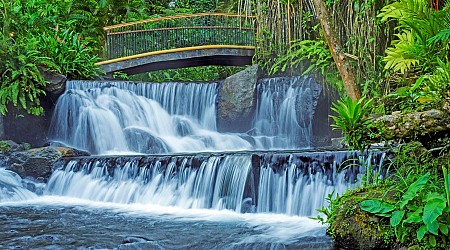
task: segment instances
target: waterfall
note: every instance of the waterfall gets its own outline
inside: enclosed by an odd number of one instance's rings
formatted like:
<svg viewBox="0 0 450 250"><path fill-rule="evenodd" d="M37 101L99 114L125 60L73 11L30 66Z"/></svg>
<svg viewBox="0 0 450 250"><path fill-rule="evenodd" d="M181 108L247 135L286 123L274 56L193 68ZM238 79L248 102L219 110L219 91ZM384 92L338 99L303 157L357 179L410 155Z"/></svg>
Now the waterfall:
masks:
<svg viewBox="0 0 450 250"><path fill-rule="evenodd" d="M103 157L98 158L70 159L59 169L55 171L49 180L45 194L73 197L96 201L130 204L148 204L166 206L174 206L183 208L224 209L242 212L275 213L293 215L312 216L317 214L316 209L326 205L325 198L332 192L342 193L348 188L354 187L359 184L360 168L352 166L358 157L356 152L339 152L258 154L227 154L160 156L135 156L107 158ZM372 158L375 162L380 159L381 152ZM343 171L337 171L346 164L350 165Z"/></svg>
<svg viewBox="0 0 450 250"><path fill-rule="evenodd" d="M77 148L83 149L95 154L167 153L172 152L187 152L241 150L251 149L251 144L237 135L218 133L215 129L215 84L157 84L114 82L92 82L74 81L68 83L68 89L59 99L54 112L49 133L52 139Z"/></svg>
<svg viewBox="0 0 450 250"><path fill-rule="evenodd" d="M290 149L307 148L311 146L312 130L312 123L315 109L322 87L311 78L305 77L279 77L260 80L258 86L258 94L256 115L254 121L254 133L257 140L257 148L282 149Z"/></svg>
<svg viewBox="0 0 450 250"><path fill-rule="evenodd" d="M52 120L49 133L52 140L67 145L88 151L94 154L155 154L190 152L290 149L309 148L312 135L312 119L320 87L311 78L296 77L292 78L276 78L260 81L258 89L258 102L253 129L247 133L218 133L216 127L216 100L218 83L164 83L158 84L150 83L81 81L68 81L66 92L59 98Z"/></svg>
<svg viewBox="0 0 450 250"><path fill-rule="evenodd" d="M22 180L19 175L13 172L0 167L0 202L11 201L16 201L30 199L37 197L37 195L31 192L24 188L22 184Z"/></svg>

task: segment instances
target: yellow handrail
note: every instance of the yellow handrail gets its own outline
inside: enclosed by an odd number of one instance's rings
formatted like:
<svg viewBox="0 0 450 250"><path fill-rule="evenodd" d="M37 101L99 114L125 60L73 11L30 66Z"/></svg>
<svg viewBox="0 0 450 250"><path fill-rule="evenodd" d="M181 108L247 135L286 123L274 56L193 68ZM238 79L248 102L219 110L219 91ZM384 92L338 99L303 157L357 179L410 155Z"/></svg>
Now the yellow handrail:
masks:
<svg viewBox="0 0 450 250"><path fill-rule="evenodd" d="M149 19L138 21L121 24L120 24L109 26L102 28L106 31L113 29L131 26L139 24L154 22L165 20L177 19L186 18L196 17L207 16L214 16L235 17L239 17L253 19L257 17L255 16L249 16L238 14L215 13L214 13L200 13L196 14L188 14L171 16L161 17Z"/></svg>
<svg viewBox="0 0 450 250"><path fill-rule="evenodd" d="M99 65L97 66L113 63L125 61L134 59L163 54L179 52L210 49L240 49L255 50L255 46L249 46L227 45L205 45L203 46L197 46L180 48L172 49L157 51L143 53L130 56L122 57L108 60L104 61L98 62L94 65Z"/></svg>

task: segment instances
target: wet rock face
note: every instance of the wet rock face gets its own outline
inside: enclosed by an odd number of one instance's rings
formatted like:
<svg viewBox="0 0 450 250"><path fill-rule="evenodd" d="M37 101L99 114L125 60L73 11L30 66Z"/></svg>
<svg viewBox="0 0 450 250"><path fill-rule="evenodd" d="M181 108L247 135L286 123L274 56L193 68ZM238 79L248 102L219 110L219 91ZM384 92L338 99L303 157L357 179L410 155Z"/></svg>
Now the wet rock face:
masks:
<svg viewBox="0 0 450 250"><path fill-rule="evenodd" d="M220 88L218 100L218 115L217 115L219 130L238 131L240 132L248 130L248 125L251 121L256 102L256 86L258 75L258 65L254 65L240 72L225 79Z"/></svg>
<svg viewBox="0 0 450 250"><path fill-rule="evenodd" d="M52 169L52 165L61 157L61 153L57 150L51 147L46 147L25 151L15 152L10 155L11 170L19 174L23 178L28 176L32 177L36 179L41 178L47 179L51 174Z"/></svg>
<svg viewBox="0 0 450 250"><path fill-rule="evenodd" d="M450 114L446 112L438 110L430 110L426 111L406 114L399 112L394 113L391 115L386 115L375 119L374 122L378 128L379 128L384 132L383 135L386 139L405 138L412 138L423 135L445 131L450 131Z"/></svg>
<svg viewBox="0 0 450 250"><path fill-rule="evenodd" d="M71 148L61 147L44 147L42 148L37 148L24 151L20 151L12 152L8 155L7 168L19 174L23 178L27 177L31 177L35 179L44 181L48 179L52 172L52 166L62 157L66 157L85 156L89 155L89 153Z"/></svg>
<svg viewBox="0 0 450 250"><path fill-rule="evenodd" d="M61 94L65 91L66 82L67 80L66 76L49 71L43 68L39 68L39 70L41 74L47 82L47 86L45 86L44 90L48 93L53 102L57 102L56 101Z"/></svg>
<svg viewBox="0 0 450 250"><path fill-rule="evenodd" d="M331 234L335 242L336 247L341 247L347 249L362 249L369 250L392 249L396 249L395 238L395 234L389 224L389 219L385 218L381 218L363 211L359 207L359 203L364 195L368 195L365 193L354 193L350 195L342 197L338 207L335 211L335 219L327 230L328 233Z"/></svg>

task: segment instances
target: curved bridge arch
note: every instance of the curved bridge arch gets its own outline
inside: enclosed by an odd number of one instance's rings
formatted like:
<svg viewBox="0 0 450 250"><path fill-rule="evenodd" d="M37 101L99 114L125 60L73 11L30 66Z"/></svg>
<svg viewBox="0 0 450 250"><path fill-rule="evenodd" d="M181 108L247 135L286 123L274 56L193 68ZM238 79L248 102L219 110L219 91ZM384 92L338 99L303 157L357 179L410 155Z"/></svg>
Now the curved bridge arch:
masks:
<svg viewBox="0 0 450 250"><path fill-rule="evenodd" d="M236 66L250 65L255 51L255 17L251 16L235 15L216 13L202 13L196 14L157 18L112 26L105 27L106 35L106 52L107 60L97 63L108 75L118 71L130 74L136 74L156 70L211 65Z"/></svg>

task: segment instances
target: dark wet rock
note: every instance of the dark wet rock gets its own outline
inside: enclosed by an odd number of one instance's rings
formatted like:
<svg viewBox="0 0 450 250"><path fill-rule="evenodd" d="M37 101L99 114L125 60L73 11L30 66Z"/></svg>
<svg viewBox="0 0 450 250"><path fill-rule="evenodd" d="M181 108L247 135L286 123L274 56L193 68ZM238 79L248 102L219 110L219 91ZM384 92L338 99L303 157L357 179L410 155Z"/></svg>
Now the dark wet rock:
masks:
<svg viewBox="0 0 450 250"><path fill-rule="evenodd" d="M25 151L15 152L10 155L11 170L17 173L23 178L28 176L32 177L36 179L40 177L46 179L51 175L52 170L52 166L61 156L59 151L52 147L46 147L42 148L38 148Z"/></svg>
<svg viewBox="0 0 450 250"><path fill-rule="evenodd" d="M35 180L40 181L46 181L52 172L52 166L57 162L63 157L86 156L90 155L86 152L71 148L59 147L44 147L40 148L36 148L24 151L13 152L9 155L8 168L13 171L19 174L22 178L29 177Z"/></svg>
<svg viewBox="0 0 450 250"><path fill-rule="evenodd" d="M44 89L49 95L51 99L55 102L62 93L64 93L67 79L66 76L56 73L50 71L44 68L40 67L39 66L39 70L41 74L47 82L47 84L44 88Z"/></svg>
<svg viewBox="0 0 450 250"><path fill-rule="evenodd" d="M124 131L130 150L142 153L166 153L169 151L165 143L160 139L149 132L139 128L133 127L124 129Z"/></svg>
<svg viewBox="0 0 450 250"><path fill-rule="evenodd" d="M253 203L253 199L251 198L246 198L244 199L243 199L241 207L241 213L254 213L256 210L256 208L254 204Z"/></svg>
<svg viewBox="0 0 450 250"><path fill-rule="evenodd" d="M218 102L218 112L217 116L219 127L237 131L245 131L250 128L241 128L250 123L255 106L256 100L256 86L258 75L258 65L254 65L225 79L220 88Z"/></svg>

